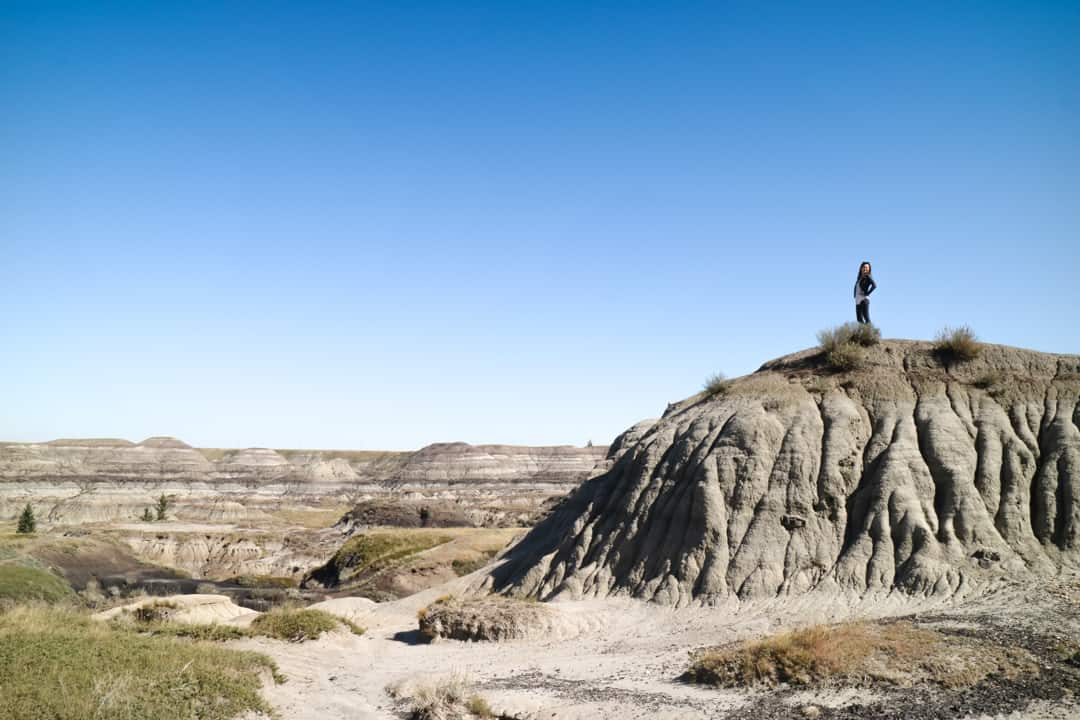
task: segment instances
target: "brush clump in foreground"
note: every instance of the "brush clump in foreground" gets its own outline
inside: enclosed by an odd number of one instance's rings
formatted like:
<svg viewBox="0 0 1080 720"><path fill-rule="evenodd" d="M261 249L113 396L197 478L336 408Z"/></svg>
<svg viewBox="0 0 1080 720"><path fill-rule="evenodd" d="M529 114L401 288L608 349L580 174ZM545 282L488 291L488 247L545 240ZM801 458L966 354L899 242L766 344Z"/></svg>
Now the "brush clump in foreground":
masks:
<svg viewBox="0 0 1080 720"><path fill-rule="evenodd" d="M947 363L957 363L971 361L978 357L981 351L981 345L972 329L966 325L955 328L945 327L936 336L934 348L940 358Z"/></svg>
<svg viewBox="0 0 1080 720"><path fill-rule="evenodd" d="M1037 670L1034 660L1026 651L979 643L967 638L946 635L902 621L890 623L853 622L834 626L815 626L757 640L745 641L699 653L684 676L689 681L725 687L786 684L803 686L829 684L855 684L878 682L901 686L928 683L954 688L971 686L992 673L1010 677Z"/></svg>
<svg viewBox="0 0 1080 720"><path fill-rule="evenodd" d="M551 610L542 603L493 595L481 598L458 599L451 596L444 596L418 612L419 632L431 641L438 638L479 641L497 641L528 638L540 634L551 627Z"/></svg>
<svg viewBox="0 0 1080 720"><path fill-rule="evenodd" d="M834 371L841 372L860 368L866 362L862 348L876 346L881 340L880 330L871 324L847 323L836 327L822 330L817 333L820 350L824 357L827 366Z"/></svg>
<svg viewBox="0 0 1080 720"><path fill-rule="evenodd" d="M88 720L93 719L170 720L195 717L205 720L227 720L247 711L271 714L271 709L259 694L263 675L282 681L272 660L257 653L237 651L205 643L150 636L119 629L72 610L39 606L18 606L0 614L0 717L24 720Z"/></svg>
<svg viewBox="0 0 1080 720"><path fill-rule="evenodd" d="M493 719L504 717L495 713L486 699L472 690L470 682L462 675L456 674L433 681L417 684L404 683L386 688L388 693L393 699L407 702L407 719L412 720L462 720L474 718Z"/></svg>

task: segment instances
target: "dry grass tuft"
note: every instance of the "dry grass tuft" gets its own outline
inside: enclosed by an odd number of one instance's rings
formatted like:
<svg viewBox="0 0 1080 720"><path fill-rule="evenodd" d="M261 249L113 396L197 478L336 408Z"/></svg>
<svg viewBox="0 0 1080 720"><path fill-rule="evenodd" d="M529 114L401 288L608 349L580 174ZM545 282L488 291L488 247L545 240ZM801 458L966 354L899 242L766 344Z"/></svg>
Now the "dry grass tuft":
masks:
<svg viewBox="0 0 1080 720"><path fill-rule="evenodd" d="M867 324L847 323L836 327L820 330L817 336L821 352L830 368L836 371L849 371L859 368L864 362L863 348L873 346L880 342L880 331L874 326Z"/></svg>
<svg viewBox="0 0 1080 720"><path fill-rule="evenodd" d="M722 372L717 372L707 378L703 386L703 391L707 398L711 398L723 395L727 392L730 383L726 377Z"/></svg>
<svg viewBox="0 0 1080 720"><path fill-rule="evenodd" d="M412 685L400 685L388 689L389 694L396 699L408 701L407 717L411 720L461 720L467 718L480 718L487 719L499 717L494 712L486 699L472 690L471 684L462 674L454 674L431 682Z"/></svg>
<svg viewBox="0 0 1080 720"><path fill-rule="evenodd" d="M899 685L927 682L952 687L968 687L991 673L1007 675L1031 670L1037 667L1025 652L980 646L905 622L887 623L854 622L833 626L815 626L758 640L743 642L703 652L696 657L684 677L690 681L726 687L779 684L814 685L836 680L854 682L876 681Z"/></svg>
<svg viewBox="0 0 1080 720"><path fill-rule="evenodd" d="M962 326L955 328L946 327L942 329L935 338L934 351L944 362L949 363L965 362L975 359L981 353L981 345L971 328L967 326Z"/></svg>

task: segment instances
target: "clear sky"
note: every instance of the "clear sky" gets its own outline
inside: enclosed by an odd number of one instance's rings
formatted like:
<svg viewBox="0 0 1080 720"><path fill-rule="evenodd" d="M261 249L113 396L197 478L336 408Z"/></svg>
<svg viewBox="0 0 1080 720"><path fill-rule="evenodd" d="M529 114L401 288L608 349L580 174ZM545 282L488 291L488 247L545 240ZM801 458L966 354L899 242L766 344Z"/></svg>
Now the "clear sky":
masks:
<svg viewBox="0 0 1080 720"><path fill-rule="evenodd" d="M33 2L0 2L0 440L173 434L195 445L407 449L438 441L576 444L608 442L624 428L697 391L709 373L746 374L768 359L812 345L818 329L853 319L852 285L859 260L871 259L879 286L870 312L887 337L930 338L944 325L969 323L985 341L1080 353L1080 3L1074 2L519 2Z"/></svg>

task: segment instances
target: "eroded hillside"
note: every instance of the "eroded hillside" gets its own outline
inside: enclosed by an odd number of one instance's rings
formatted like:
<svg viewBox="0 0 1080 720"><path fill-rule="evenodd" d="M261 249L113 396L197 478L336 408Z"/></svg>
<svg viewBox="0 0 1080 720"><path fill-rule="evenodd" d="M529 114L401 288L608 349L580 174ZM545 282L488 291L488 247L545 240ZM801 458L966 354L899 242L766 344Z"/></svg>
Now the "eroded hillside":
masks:
<svg viewBox="0 0 1080 720"><path fill-rule="evenodd" d="M927 343L892 340L867 348L861 368L844 372L831 371L819 350L809 350L769 362L754 374L729 382L715 395L700 394L670 407L658 422L636 426L612 446L610 461L510 552L488 582L498 590L546 598L562 593L578 596L628 595L673 604L792 595L826 589L862 595L877 593L965 594L996 576L1048 575L1080 565L1080 358L986 344L977 359L952 363Z"/></svg>

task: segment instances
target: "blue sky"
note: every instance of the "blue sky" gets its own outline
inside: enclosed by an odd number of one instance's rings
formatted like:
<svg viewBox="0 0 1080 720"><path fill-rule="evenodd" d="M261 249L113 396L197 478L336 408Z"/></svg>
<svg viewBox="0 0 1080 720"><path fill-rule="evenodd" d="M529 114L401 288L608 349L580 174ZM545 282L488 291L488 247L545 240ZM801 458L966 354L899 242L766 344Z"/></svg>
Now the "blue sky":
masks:
<svg viewBox="0 0 1080 720"><path fill-rule="evenodd" d="M969 323L983 340L1063 352L1080 352L1080 4L1072 2L983 2L952 3L240 2L0 3L0 371L0 440L172 434L196 445L405 449L436 441L578 444L608 441L625 427L696 391L709 373L746 374L768 359L812 345L817 330L852 318L851 287L859 260L872 259L879 285L871 313L887 337L929 338L943 325Z"/></svg>

